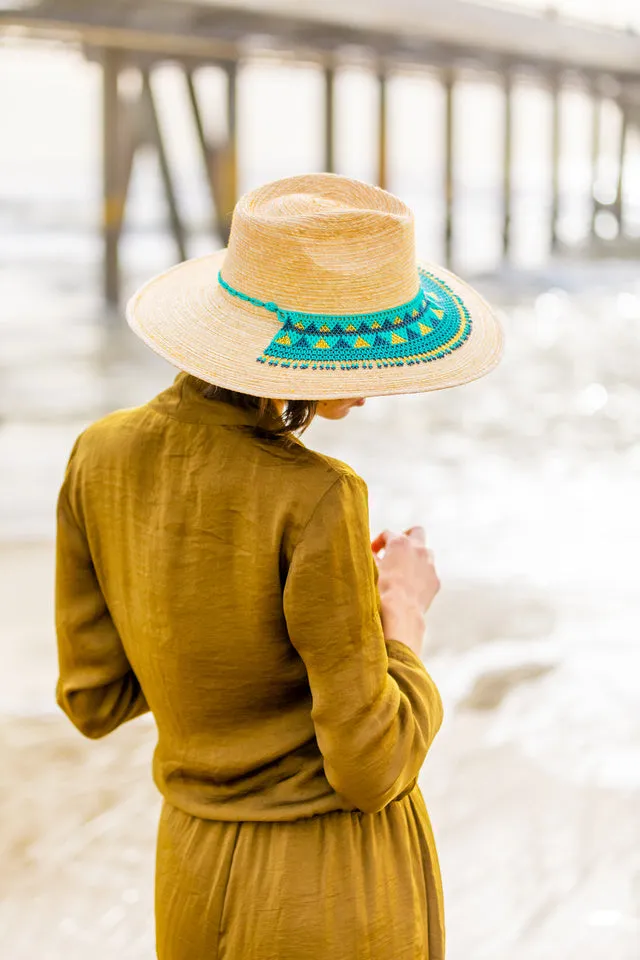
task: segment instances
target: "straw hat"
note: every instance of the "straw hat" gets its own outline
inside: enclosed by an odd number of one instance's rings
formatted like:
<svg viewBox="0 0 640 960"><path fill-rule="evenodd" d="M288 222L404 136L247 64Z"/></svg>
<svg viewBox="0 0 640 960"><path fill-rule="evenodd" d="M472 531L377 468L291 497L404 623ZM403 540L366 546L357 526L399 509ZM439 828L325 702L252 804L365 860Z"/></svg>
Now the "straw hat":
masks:
<svg viewBox="0 0 640 960"><path fill-rule="evenodd" d="M413 212L400 200L386 191L354 179L323 173L280 179L245 194L235 206L228 247L210 255L185 261L146 283L127 303L128 324L151 348L175 366L210 383L256 396L311 400L423 392L458 385L486 375L500 360L502 331L492 309L470 286L442 267L416 259Z"/></svg>

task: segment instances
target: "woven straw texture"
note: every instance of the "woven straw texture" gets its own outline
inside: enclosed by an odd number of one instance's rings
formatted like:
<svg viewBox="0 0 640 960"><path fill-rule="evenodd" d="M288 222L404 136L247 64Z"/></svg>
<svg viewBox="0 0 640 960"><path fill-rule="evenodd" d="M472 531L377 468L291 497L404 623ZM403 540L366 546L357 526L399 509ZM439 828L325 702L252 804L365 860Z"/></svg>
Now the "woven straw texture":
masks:
<svg viewBox="0 0 640 960"><path fill-rule="evenodd" d="M228 248L180 264L147 282L127 303L127 318L131 327L151 348L175 366L217 385L255 395L286 399L326 399L424 392L454 386L482 377L499 362L504 335L495 314L475 290L445 268L416 258L413 212L394 195L360 181L332 174L312 174L274 181L243 196L235 207ZM462 303L472 325L462 343L438 358L398 360L388 365L368 361L366 350L354 351L353 360L319 366L264 361L264 355L282 328L280 315L233 295L218 282L219 271L228 286L251 298L277 305L282 310L340 318L393 309L412 300L419 291L418 266L440 282Z"/></svg>

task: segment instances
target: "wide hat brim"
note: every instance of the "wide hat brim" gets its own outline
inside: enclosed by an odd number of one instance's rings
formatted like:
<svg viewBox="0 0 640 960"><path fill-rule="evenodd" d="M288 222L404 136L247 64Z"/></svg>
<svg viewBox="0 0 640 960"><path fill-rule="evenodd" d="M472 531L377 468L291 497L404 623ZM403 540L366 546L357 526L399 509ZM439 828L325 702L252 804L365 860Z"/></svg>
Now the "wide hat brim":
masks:
<svg viewBox="0 0 640 960"><path fill-rule="evenodd" d="M471 286L439 265L420 260L415 264L451 294L468 316L468 330L462 343L449 351L439 351L426 362L411 358L386 364L353 365L327 364L322 369L306 364L260 361L283 325L275 314L232 296L216 280L226 257L226 248L209 255L182 262L145 283L128 301L126 315L130 327L151 349L173 365L209 383L251 395L285 399L317 400L419 393L448 388L476 380L491 371L499 363L503 346L503 330L493 310Z"/></svg>

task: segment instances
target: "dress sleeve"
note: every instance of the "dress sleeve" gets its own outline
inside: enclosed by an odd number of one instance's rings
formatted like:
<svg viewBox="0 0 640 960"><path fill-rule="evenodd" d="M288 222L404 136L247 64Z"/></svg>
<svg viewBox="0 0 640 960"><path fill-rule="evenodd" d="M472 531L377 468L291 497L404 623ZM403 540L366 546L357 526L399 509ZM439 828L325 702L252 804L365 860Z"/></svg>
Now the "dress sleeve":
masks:
<svg viewBox="0 0 640 960"><path fill-rule="evenodd" d="M85 736L95 739L104 736L126 721L147 712L149 708L127 657L98 582L86 536L82 524L72 506L73 486L71 460L58 498L57 515L55 608L59 672L55 693L58 705Z"/></svg>
<svg viewBox="0 0 640 960"><path fill-rule="evenodd" d="M357 475L341 475L321 499L293 552L284 591L284 610L290 639L306 666L312 697L312 717L327 779L334 789L362 812L376 812L411 788L442 721L442 698L420 659L407 645L395 639L385 640L381 622L375 563L371 549L366 485Z"/></svg>

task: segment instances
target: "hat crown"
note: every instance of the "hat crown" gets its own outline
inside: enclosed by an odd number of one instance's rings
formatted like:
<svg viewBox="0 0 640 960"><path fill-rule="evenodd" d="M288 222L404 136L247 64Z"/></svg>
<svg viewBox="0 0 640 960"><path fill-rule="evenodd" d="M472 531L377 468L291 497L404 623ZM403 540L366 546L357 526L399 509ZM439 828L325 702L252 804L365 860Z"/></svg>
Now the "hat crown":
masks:
<svg viewBox="0 0 640 960"><path fill-rule="evenodd" d="M362 313L394 307L410 300L418 289L413 213L403 202L385 191L357 180L331 174L315 174L281 179L243 195L235 207L223 273L226 282L249 297L276 303L280 308L312 313L339 314Z"/></svg>

